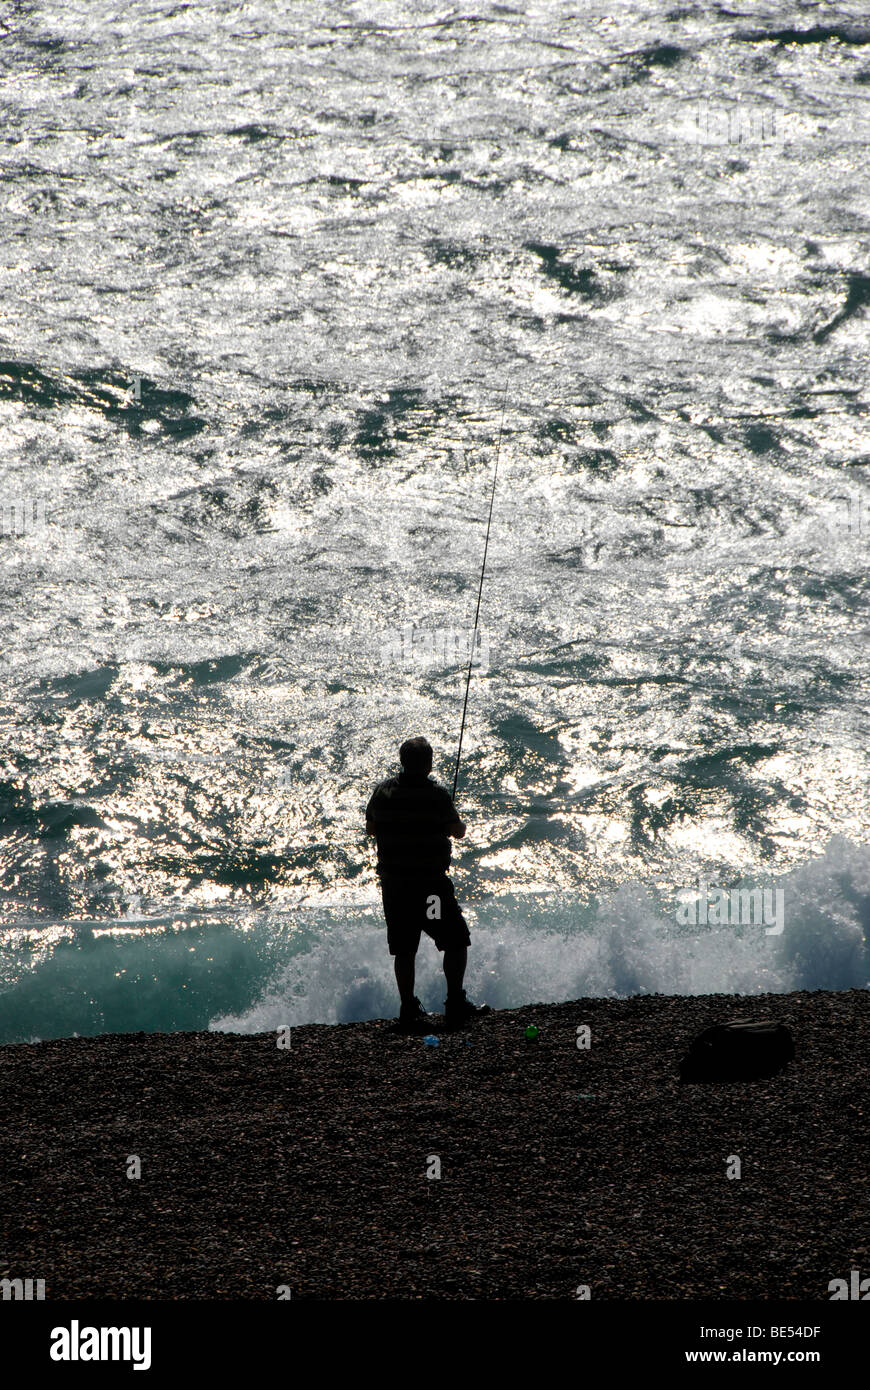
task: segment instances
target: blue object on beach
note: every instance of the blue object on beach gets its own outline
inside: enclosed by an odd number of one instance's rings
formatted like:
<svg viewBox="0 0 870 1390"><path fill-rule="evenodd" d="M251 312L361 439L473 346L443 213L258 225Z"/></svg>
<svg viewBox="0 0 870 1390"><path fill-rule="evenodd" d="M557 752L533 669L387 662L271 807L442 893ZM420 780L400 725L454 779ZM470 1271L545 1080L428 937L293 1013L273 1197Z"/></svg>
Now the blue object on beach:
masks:
<svg viewBox="0 0 870 1390"><path fill-rule="evenodd" d="M423 1039L424 1044L431 1047L434 1046L438 1046L440 1041L436 1035L425 1035Z"/></svg>

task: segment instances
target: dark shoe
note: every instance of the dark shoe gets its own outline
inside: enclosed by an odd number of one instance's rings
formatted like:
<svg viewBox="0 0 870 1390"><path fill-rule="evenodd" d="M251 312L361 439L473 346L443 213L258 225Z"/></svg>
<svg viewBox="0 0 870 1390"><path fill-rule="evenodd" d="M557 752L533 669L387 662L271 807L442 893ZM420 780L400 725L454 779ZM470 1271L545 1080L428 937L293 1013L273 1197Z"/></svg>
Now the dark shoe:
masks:
<svg viewBox="0 0 870 1390"><path fill-rule="evenodd" d="M431 1018L423 1009L419 1000L415 997L411 1004L400 1006L399 1025L400 1030L412 1033L429 1031L431 1027Z"/></svg>
<svg viewBox="0 0 870 1390"><path fill-rule="evenodd" d="M449 997L445 1002L445 1023L448 1028L460 1028L467 1025L476 1019L492 1012L491 1007L485 1004L478 1006L473 1004L467 997L463 989L460 996L456 998Z"/></svg>

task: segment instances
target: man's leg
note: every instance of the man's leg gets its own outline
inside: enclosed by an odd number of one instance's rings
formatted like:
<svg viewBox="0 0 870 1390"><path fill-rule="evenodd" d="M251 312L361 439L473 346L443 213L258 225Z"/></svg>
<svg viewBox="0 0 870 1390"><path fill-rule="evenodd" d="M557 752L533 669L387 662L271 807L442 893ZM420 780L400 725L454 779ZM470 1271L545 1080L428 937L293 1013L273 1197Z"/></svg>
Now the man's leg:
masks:
<svg viewBox="0 0 870 1390"><path fill-rule="evenodd" d="M394 967L396 980L402 1005L412 1005L414 998L415 970L415 961L416 951L407 951L397 952L394 958Z"/></svg>
<svg viewBox="0 0 870 1390"><path fill-rule="evenodd" d="M462 993L463 981L467 963L467 946L448 948L443 951L443 968L447 984L448 998L459 998Z"/></svg>

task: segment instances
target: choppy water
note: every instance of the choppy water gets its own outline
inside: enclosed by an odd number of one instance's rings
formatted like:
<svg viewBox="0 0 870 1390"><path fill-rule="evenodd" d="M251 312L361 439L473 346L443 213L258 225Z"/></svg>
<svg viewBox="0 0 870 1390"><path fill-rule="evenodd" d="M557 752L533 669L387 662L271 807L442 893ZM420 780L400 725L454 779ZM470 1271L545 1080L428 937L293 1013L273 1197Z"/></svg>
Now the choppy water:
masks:
<svg viewBox="0 0 870 1390"><path fill-rule="evenodd" d="M597 993L837 988L870 984L868 810L868 184L870 28L857 5L517 5L88 3L0 8L0 476L3 645L0 687L1 1040L127 1029L270 1026L394 1013L395 999L362 807L407 734L427 732L450 784L504 387L504 435L458 803L470 826L453 876L473 926L469 990L500 1005ZM678 927L673 898L703 873L724 885L780 885L787 898L786 930ZM433 950L422 947L418 994L437 1008L442 994Z"/></svg>

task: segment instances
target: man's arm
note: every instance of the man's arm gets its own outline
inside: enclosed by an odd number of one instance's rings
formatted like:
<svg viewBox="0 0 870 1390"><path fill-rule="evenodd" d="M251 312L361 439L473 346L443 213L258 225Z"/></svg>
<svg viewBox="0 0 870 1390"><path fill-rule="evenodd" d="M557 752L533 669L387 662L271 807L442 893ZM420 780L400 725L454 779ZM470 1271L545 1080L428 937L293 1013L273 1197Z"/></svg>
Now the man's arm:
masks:
<svg viewBox="0 0 870 1390"><path fill-rule="evenodd" d="M365 826L367 835L376 836L376 827L373 813L375 809L375 805L380 783L370 798L365 809Z"/></svg>
<svg viewBox="0 0 870 1390"><path fill-rule="evenodd" d="M459 816L451 796L444 788L444 808L446 821L445 833L449 836L458 840L463 838L466 832L466 826Z"/></svg>

